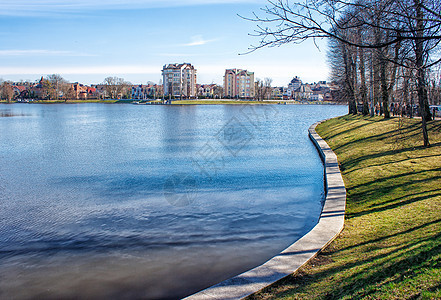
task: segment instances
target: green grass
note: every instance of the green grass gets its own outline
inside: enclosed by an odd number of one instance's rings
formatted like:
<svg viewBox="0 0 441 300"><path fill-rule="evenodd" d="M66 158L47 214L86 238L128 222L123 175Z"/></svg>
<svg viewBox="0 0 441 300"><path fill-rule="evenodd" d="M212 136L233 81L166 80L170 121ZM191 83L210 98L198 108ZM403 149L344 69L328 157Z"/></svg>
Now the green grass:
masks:
<svg viewBox="0 0 441 300"><path fill-rule="evenodd" d="M210 100L206 99L208 100L172 100L172 104L175 105L190 105L188 104L195 105L208 105L206 104L216 105L233 104L231 105L238 104L277 104L277 102L271 101L259 101L231 100ZM279 101L282 102L284 101Z"/></svg>
<svg viewBox="0 0 441 300"><path fill-rule="evenodd" d="M441 298L441 121L431 121L428 126L432 147L426 148L422 147L420 123L416 120L400 120L396 118L389 120L356 116L346 116L330 120L318 126L317 131L328 143L338 156L347 191L347 202L345 228L338 238L298 272L249 297L249 299L431 299Z"/></svg>
<svg viewBox="0 0 441 300"><path fill-rule="evenodd" d="M261 101L251 100L236 100L232 99L224 100L207 99L205 100L172 100L172 105L190 105L188 104L197 105L205 105L209 104L213 105L218 104L216 105L230 104L234 105L235 104L282 104L286 103L299 104L334 104L334 103L318 101L295 101L277 100L273 100L269 101L265 100Z"/></svg>

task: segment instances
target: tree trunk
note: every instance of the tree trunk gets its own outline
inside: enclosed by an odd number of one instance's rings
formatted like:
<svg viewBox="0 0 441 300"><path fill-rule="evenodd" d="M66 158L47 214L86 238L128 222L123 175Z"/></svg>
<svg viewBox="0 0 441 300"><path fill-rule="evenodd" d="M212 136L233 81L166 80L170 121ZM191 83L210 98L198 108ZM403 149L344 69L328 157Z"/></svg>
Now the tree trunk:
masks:
<svg viewBox="0 0 441 300"><path fill-rule="evenodd" d="M353 100L350 96L348 90L349 92L349 85L350 79L349 81L350 74L349 76L350 71L348 55L347 46L345 45L341 45L342 49L343 59L345 70L345 81L344 79L345 86L345 90L348 101L348 114L353 114L353 104L352 100Z"/></svg>
<svg viewBox="0 0 441 300"><path fill-rule="evenodd" d="M387 62L384 56L383 50L377 50L379 51L380 63L380 80L382 99L383 108L384 116L385 120L390 118L389 107L389 91L387 81L386 68L387 70Z"/></svg>
<svg viewBox="0 0 441 300"><path fill-rule="evenodd" d="M403 97L402 106L406 107L407 109L409 106L410 110L408 113L411 118L412 111L412 108L408 100L409 86L409 79L410 75L408 75L409 71L410 70L406 70L406 73L404 73L403 92Z"/></svg>
<svg viewBox="0 0 441 300"><path fill-rule="evenodd" d="M369 114L369 110L367 98L366 76L365 71L365 64L364 53L365 49L359 48L359 62L360 82L360 88L361 98L363 105L362 114L365 116Z"/></svg>
<svg viewBox="0 0 441 300"><path fill-rule="evenodd" d="M352 50L349 46L343 45L344 49L343 54L344 52L345 72L345 77L346 91L348 99L349 105L349 114L357 115L357 105L355 95L356 73L356 63L354 60Z"/></svg>
<svg viewBox="0 0 441 300"><path fill-rule="evenodd" d="M430 144L427 129L427 117L431 117L427 115L428 101L425 75L424 64L424 41L421 39L423 35L424 26L423 13L421 8L422 4L420 0L414 0L416 8L416 16L417 20L416 29L416 34L417 38L415 42L416 71L417 73L417 85L419 108L420 112L424 146L429 148Z"/></svg>
<svg viewBox="0 0 441 300"><path fill-rule="evenodd" d="M357 86L357 53L355 49L351 48L350 55L351 53L351 91L351 97L353 100L354 109L353 113L355 116L358 112L358 106L356 94Z"/></svg>

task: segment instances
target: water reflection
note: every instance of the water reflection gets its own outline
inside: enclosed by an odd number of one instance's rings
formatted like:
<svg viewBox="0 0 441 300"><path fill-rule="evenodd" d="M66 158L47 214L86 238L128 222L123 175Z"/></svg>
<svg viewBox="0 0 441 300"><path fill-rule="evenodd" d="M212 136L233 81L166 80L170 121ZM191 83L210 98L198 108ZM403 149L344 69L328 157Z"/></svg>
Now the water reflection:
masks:
<svg viewBox="0 0 441 300"><path fill-rule="evenodd" d="M322 167L318 156L305 133L308 126L317 120L345 113L345 107L331 106L283 106L274 114L256 121L249 114L243 115L244 106L150 106L84 104L80 105L8 105L11 114L31 114L33 118L0 118L0 138L4 146L0 148L0 278L0 298L90 298L179 298L255 266L270 258L312 228L318 219L323 194ZM208 175L194 161L203 162L205 170L213 171L213 156L207 155L206 145L211 146L224 163ZM256 106L253 115L266 116L268 106ZM246 139L248 131L253 137Z"/></svg>
<svg viewBox="0 0 441 300"><path fill-rule="evenodd" d="M18 112L14 112L11 110L0 110L0 117L20 117L33 116L30 114L26 114Z"/></svg>
<svg viewBox="0 0 441 300"><path fill-rule="evenodd" d="M184 153L193 151L194 147L196 146L197 138L195 131L196 123L195 125L196 111L199 106L190 105L186 106L172 106L165 109L161 109L161 123L159 124L163 129L164 136L162 137L163 147L164 151L170 154Z"/></svg>

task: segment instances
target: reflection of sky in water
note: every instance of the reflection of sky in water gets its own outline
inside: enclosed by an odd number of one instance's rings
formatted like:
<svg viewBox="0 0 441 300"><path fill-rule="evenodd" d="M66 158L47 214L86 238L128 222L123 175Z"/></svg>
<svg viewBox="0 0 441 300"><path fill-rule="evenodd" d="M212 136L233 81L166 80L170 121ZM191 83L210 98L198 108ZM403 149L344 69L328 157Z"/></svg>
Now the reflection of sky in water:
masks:
<svg viewBox="0 0 441 300"><path fill-rule="evenodd" d="M7 113L17 117L0 119L2 147L0 151L0 263L0 292L17 294L19 298L34 295L45 297L89 296L102 298L114 296L176 298L190 293L264 262L297 239L314 225L319 215L323 196L322 165L307 135L307 129L315 121L345 113L345 106L148 106L91 104L83 105L7 105Z"/></svg>

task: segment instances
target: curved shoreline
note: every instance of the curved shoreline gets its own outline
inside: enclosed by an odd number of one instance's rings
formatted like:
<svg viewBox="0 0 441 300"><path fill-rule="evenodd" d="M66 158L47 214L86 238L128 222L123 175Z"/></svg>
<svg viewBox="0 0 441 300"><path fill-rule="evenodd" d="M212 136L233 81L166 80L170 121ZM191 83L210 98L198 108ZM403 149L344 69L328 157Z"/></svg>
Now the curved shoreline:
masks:
<svg viewBox="0 0 441 300"><path fill-rule="evenodd" d="M322 122L317 122L308 129L310 139L316 147L323 162L325 174L325 188L326 196L320 219L314 228L305 235L283 251L265 263L259 266L234 277L189 296L183 299L191 300L206 299L240 299L252 294L281 279L294 273L302 266L317 255L320 251L336 238L343 229L346 203L346 193L345 186L338 165L337 157L324 140L316 133L315 127Z"/></svg>

